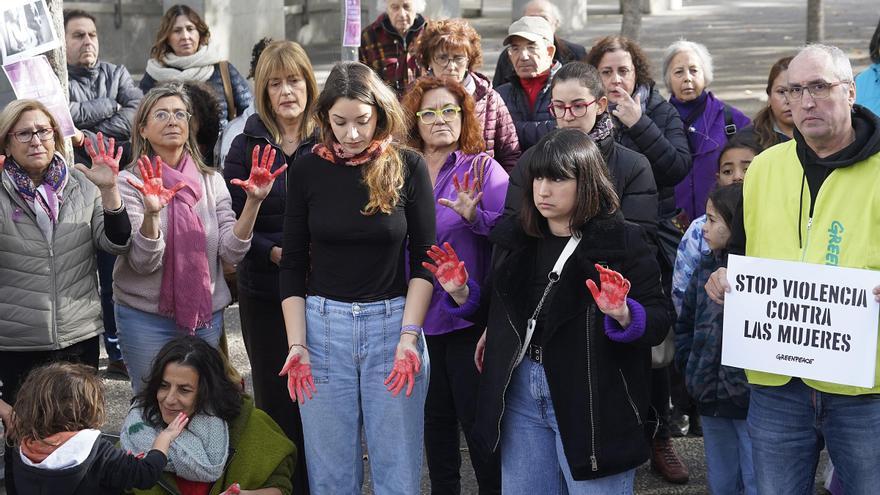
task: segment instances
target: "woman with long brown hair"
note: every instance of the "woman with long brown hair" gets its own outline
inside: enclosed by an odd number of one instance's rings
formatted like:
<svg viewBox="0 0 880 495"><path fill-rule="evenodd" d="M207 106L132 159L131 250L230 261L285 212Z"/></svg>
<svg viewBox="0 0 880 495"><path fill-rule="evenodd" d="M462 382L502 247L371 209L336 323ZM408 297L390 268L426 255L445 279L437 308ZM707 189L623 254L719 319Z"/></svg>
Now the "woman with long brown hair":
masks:
<svg viewBox="0 0 880 495"><path fill-rule="evenodd" d="M282 304L289 348L282 374L288 375L291 399L300 401L310 486L314 493L360 493L363 480L361 428L365 431L369 450L374 493L419 493L424 407L427 384L422 327L432 294L431 273L421 265L436 233L430 177L422 157L393 141L407 130L407 119L395 95L368 66L352 62L335 65L314 108L322 137L313 154L300 157L289 171L280 278Z"/></svg>

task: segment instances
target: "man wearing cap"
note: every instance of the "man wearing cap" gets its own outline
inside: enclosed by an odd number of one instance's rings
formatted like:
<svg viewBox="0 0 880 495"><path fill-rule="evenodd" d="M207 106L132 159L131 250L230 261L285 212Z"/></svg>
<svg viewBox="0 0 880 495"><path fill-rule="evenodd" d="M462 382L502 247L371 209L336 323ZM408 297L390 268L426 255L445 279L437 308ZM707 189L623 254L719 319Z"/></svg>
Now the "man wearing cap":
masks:
<svg viewBox="0 0 880 495"><path fill-rule="evenodd" d="M496 88L507 106L515 125L522 152L533 145L545 134L556 127L556 121L549 112L550 96L549 86L553 75L561 67L561 63L554 61L555 47L553 43L554 32L551 25L546 19L536 16L524 16L511 24L504 42L505 47L516 74L510 81Z"/></svg>

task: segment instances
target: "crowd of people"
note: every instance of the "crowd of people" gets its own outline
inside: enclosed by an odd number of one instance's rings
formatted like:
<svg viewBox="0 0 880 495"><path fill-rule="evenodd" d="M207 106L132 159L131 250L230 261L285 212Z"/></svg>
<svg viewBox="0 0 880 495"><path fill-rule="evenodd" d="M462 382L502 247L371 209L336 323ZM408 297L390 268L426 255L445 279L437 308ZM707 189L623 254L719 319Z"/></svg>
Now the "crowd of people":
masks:
<svg viewBox="0 0 880 495"><path fill-rule="evenodd" d="M360 494L367 446L374 494L419 494L424 454L433 494L461 494L461 431L481 494L632 494L636 469L646 462L670 483L688 483L689 471L671 444L684 418L703 441L711 494L812 494L819 453L826 446L835 469L836 495L870 493L880 485L880 386L863 388L724 366L721 361L728 254L824 264L825 245L808 237L838 221L846 226L836 265L876 270L880 157L880 25L869 44L872 66L857 76L841 49L816 43L779 59L768 69L766 105L752 118L712 93L714 61L704 44L682 39L665 48L659 74L669 98L662 95L642 46L622 36L604 36L587 48L557 36L561 14L548 0L533 0L510 26L494 77L483 74L481 36L465 19L426 19L420 0L387 0L387 9L362 34L359 62L337 63L320 90L307 52L296 42L263 38L255 47L248 79L210 48L210 28L193 8L176 4L165 13L138 86L124 67L101 60L96 17L79 9L64 12L72 138L66 142L54 114L37 100L16 100L0 111L0 417L6 429L4 456L6 494ZM101 431L107 410L98 371L101 338L108 357L106 374L131 381L131 404L118 438ZM223 311L236 300L253 381L252 391L230 362Z"/></svg>

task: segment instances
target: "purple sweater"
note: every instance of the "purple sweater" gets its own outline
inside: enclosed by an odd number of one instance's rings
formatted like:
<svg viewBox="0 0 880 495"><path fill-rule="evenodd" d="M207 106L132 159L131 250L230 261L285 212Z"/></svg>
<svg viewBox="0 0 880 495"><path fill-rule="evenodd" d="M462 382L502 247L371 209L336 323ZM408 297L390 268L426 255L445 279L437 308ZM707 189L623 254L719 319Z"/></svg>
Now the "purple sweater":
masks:
<svg viewBox="0 0 880 495"><path fill-rule="evenodd" d="M675 188L676 206L687 212L691 221L705 214L706 203L709 193L714 189L721 151L729 138L725 133L724 103L708 91L704 91L698 99L688 102L682 102L671 96L669 100L678 111L683 121L700 105L704 98L706 102L704 112L685 127L693 160L692 170ZM738 130L750 124L750 119L737 109L731 106L732 119Z"/></svg>
<svg viewBox="0 0 880 495"><path fill-rule="evenodd" d="M464 262L471 280L477 281L480 285L484 284L489 273L491 258L491 246L488 239L489 232L502 215L508 183L508 175L500 164L486 154L468 155L460 151L456 151L451 154L439 172L433 189L436 212L436 233L438 246L447 241L452 245L459 257ZM463 181L464 172L483 169L483 195L478 207L474 224L469 223L452 209L436 203L441 198L455 200L456 194L453 184L453 174ZM424 327L426 335L438 335L473 326L471 322L452 316L443 310L442 302L446 293L435 278L432 300L425 318Z"/></svg>

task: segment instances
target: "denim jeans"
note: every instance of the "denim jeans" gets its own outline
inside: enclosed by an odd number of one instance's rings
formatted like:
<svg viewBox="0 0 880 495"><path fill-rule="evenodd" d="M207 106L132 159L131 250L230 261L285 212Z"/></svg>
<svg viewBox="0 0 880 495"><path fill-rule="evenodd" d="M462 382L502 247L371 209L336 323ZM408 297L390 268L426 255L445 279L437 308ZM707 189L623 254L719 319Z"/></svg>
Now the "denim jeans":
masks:
<svg viewBox="0 0 880 495"><path fill-rule="evenodd" d="M345 303L310 295L306 300L306 338L316 390L314 396L300 407L303 426L307 467L311 493L315 495L332 494L360 494L363 481L363 469L361 431L365 433L372 475L373 491L376 495L411 495L420 491L420 476L423 454L424 408L428 384L428 358L423 339L418 345L423 363L410 398L405 396L405 390L394 398L383 383L392 370L400 334L405 299L401 297L370 303Z"/></svg>
<svg viewBox="0 0 880 495"><path fill-rule="evenodd" d="M117 303L115 307L115 315L120 348L124 360L127 366L134 394L140 393L149 377L154 358L166 343L183 334L172 318L142 311ZM196 335L217 348L222 331L223 310L213 313L211 326L196 329Z"/></svg>
<svg viewBox="0 0 880 495"><path fill-rule="evenodd" d="M528 358L524 358L514 371L506 395L506 406L502 420L501 439L502 490L505 495L565 494L576 495L628 495L633 493L635 469L593 480L576 481L572 478L564 450L543 366Z"/></svg>
<svg viewBox="0 0 880 495"><path fill-rule="evenodd" d="M752 445L745 420L741 420L701 415L701 420L706 461L708 482L712 495L756 495L757 491L752 458Z"/></svg>
<svg viewBox="0 0 880 495"><path fill-rule="evenodd" d="M109 362L118 361L122 359L121 353L119 349L114 311L112 280L116 256L99 249L96 254L100 296L104 329L103 338Z"/></svg>
<svg viewBox="0 0 880 495"><path fill-rule="evenodd" d="M849 396L819 392L809 387L799 379L793 378L788 384L775 387L753 386L750 398L748 426L753 446L753 454L758 493L776 495L813 493L815 473L821 448L827 444L827 449L847 495L874 494L880 482L880 395Z"/></svg>

